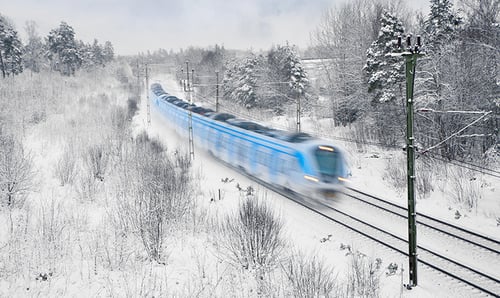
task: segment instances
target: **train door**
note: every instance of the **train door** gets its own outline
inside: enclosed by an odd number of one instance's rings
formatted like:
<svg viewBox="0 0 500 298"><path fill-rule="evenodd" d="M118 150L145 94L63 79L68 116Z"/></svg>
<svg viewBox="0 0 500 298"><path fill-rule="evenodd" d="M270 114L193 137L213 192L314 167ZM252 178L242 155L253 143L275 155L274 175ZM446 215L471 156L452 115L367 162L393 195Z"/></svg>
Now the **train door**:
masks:
<svg viewBox="0 0 500 298"><path fill-rule="evenodd" d="M253 152L255 152L255 153L252 157L252 164L251 173L258 178L267 181L269 178L269 170L267 165L269 164L266 157L269 155L267 151L268 151L267 148L254 144L254 148Z"/></svg>
<svg viewBox="0 0 500 298"><path fill-rule="evenodd" d="M271 150L270 158L268 162L269 175L269 179L268 182L272 184L279 184L278 178L279 179L277 171L278 159L279 154L278 152L273 150L272 152Z"/></svg>
<svg viewBox="0 0 500 298"><path fill-rule="evenodd" d="M227 147L228 140L227 140L229 136L220 131L219 131L217 135L217 145L216 156L221 159L225 161L229 162L228 157L229 159L229 153Z"/></svg>
<svg viewBox="0 0 500 298"><path fill-rule="evenodd" d="M246 140L242 139L238 139L238 140L236 144L236 155L234 159L234 164L239 167L239 168L244 170L247 171L248 150L246 148L247 144Z"/></svg>

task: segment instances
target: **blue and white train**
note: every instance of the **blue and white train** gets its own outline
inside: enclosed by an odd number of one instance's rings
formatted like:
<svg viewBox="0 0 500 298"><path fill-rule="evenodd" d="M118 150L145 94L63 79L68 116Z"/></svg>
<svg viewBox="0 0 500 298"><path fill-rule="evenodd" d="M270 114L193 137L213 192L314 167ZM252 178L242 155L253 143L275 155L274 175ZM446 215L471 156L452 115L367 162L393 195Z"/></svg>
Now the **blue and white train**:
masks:
<svg viewBox="0 0 500 298"><path fill-rule="evenodd" d="M271 129L253 122L236 118L230 114L220 113L192 105L164 91L160 84L155 83L151 85L151 102L163 116L175 126L176 131L182 135L189 135L189 114L191 113L192 121L191 125L194 143L223 161L269 184L310 197L317 198L329 197L341 188L349 175L349 171L344 152L329 141L315 138L303 133L293 133Z"/></svg>

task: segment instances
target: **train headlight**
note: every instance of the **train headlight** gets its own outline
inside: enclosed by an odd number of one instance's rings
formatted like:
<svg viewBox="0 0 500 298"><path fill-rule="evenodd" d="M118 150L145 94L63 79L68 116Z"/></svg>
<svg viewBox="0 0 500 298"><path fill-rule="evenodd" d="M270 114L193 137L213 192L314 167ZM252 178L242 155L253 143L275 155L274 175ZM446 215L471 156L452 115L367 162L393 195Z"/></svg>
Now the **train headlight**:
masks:
<svg viewBox="0 0 500 298"><path fill-rule="evenodd" d="M319 179L313 176L305 175L304 174L304 178L307 180L314 182L319 182Z"/></svg>
<svg viewBox="0 0 500 298"><path fill-rule="evenodd" d="M329 146L321 146L321 144L318 148L321 150L327 151L334 152L334 148L333 148Z"/></svg>
<svg viewBox="0 0 500 298"><path fill-rule="evenodd" d="M351 182L347 179L342 177L338 177L338 180L341 182Z"/></svg>

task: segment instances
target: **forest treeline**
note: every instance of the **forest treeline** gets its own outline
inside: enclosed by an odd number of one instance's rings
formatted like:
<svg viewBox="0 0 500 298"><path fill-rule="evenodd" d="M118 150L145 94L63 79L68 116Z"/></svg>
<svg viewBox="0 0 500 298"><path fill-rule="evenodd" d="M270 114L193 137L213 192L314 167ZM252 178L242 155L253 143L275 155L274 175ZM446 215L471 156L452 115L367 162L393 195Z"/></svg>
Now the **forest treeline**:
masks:
<svg viewBox="0 0 500 298"><path fill-rule="evenodd" d="M108 41L101 45L96 38L92 43L86 43L81 40L76 39L76 34L73 28L64 21L56 28L52 29L46 37L41 37L37 31L37 24L33 21L29 21L25 24L25 28L27 39L24 44L20 38L18 32L8 18L0 14L0 73L3 78L21 73L25 70L30 70L34 72L39 72L44 69L57 71L64 75L74 75L76 71L82 68L87 69L99 66L103 66L113 60L114 56L114 51L112 43Z"/></svg>
<svg viewBox="0 0 500 298"><path fill-rule="evenodd" d="M392 147L403 147L405 134L405 83L404 58L387 55L396 51L395 45L398 35L421 35L425 55L417 61L414 99L416 108L415 129L418 151L448 159L471 160L499 160L498 134L500 107L498 70L500 33L498 0L457 0L454 6L451 0L431 0L428 15L411 11L402 0L353 0L331 8L323 16L318 26L311 34L311 47L301 51L290 43L274 45L270 50L230 50L218 45L208 48L187 48L176 52L162 49L130 58L130 62L136 74L145 74L137 60L157 66L167 65L169 71L174 71L179 82L183 83L188 72L199 96L214 103L216 94L229 105L234 103L251 110L256 109L268 111L278 115L297 113L294 107L299 101L301 114L332 119L335 127L348 127L356 140ZM36 31L36 23L26 23L27 41L24 46L7 19L0 16L0 69L3 76L15 75L26 69L38 71L44 67L69 76L81 68L103 65L113 59L113 48L110 42L88 44L77 40L73 28L63 22L42 39ZM314 58L305 63L301 57Z"/></svg>

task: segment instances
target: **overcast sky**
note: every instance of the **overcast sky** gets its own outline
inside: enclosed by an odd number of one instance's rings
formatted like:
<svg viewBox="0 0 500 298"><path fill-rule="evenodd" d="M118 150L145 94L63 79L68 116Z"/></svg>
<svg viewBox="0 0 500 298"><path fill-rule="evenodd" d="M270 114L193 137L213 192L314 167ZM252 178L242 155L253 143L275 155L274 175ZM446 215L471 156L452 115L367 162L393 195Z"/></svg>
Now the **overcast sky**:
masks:
<svg viewBox="0 0 500 298"><path fill-rule="evenodd" d="M40 36L46 36L50 30L58 27L61 21L65 21L75 29L77 39L90 43L95 37L102 43L107 40L111 41L117 54L127 55L160 48L177 50L182 47L221 44L228 48L251 49L267 49L274 44L281 44L286 41L304 48L310 44L309 34L318 24L325 10L347 0L90 0L86 1L76 0L0 0L0 14L10 18L23 38L25 22L30 19L36 22ZM407 0L412 7L424 8L428 7L428 0Z"/></svg>

